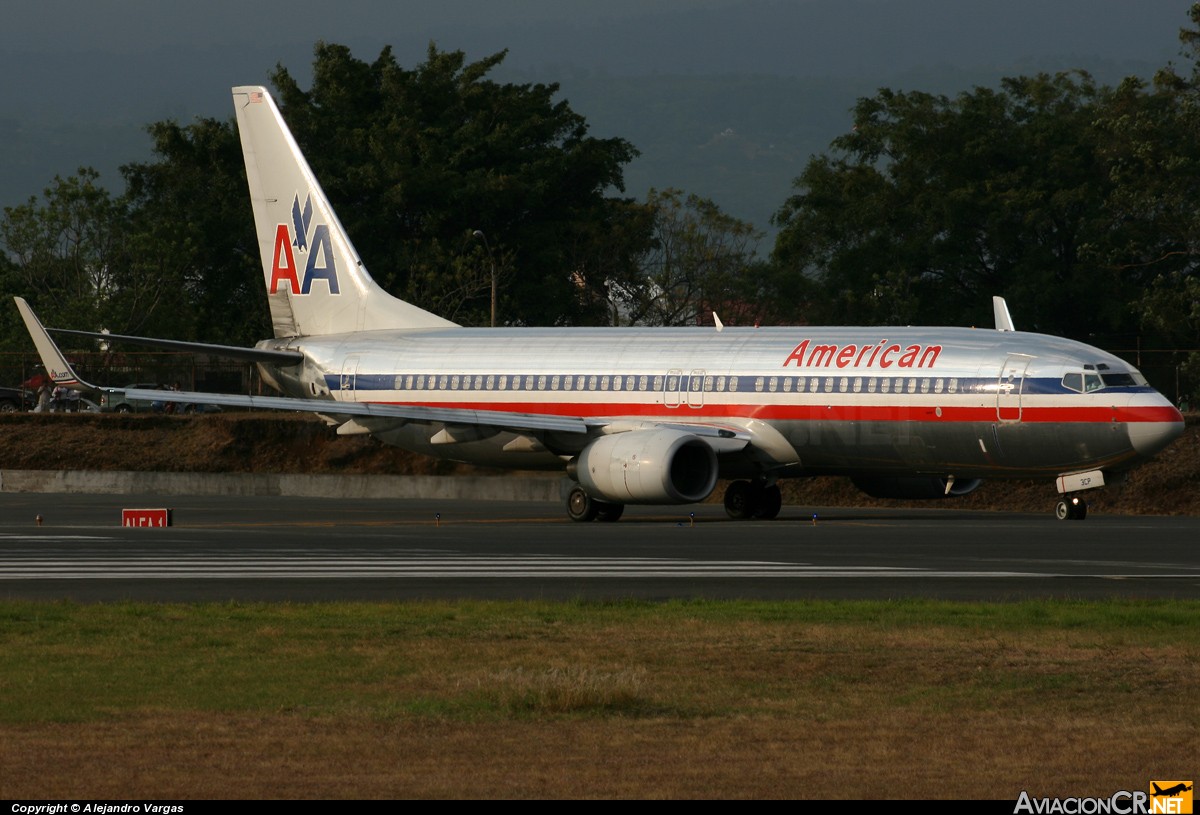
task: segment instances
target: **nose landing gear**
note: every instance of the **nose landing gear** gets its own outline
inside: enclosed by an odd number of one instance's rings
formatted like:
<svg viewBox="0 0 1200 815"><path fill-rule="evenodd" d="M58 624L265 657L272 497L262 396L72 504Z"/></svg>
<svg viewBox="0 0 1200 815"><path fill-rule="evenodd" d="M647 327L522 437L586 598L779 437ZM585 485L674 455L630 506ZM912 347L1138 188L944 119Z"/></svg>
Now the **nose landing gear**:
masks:
<svg viewBox="0 0 1200 815"><path fill-rule="evenodd" d="M1082 520L1086 518L1087 514L1087 503L1078 496L1065 496L1056 503L1055 513L1057 520Z"/></svg>

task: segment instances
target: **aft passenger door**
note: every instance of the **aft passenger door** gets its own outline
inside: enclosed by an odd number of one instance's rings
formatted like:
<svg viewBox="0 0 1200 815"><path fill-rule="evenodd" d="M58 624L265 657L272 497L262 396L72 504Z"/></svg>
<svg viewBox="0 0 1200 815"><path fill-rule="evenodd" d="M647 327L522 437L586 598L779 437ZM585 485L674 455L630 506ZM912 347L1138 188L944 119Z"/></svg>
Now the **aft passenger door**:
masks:
<svg viewBox="0 0 1200 815"><path fill-rule="evenodd" d="M357 371L360 361L359 355L355 354L346 357L342 367L342 371L340 377L340 389L343 401L356 401L355 395Z"/></svg>

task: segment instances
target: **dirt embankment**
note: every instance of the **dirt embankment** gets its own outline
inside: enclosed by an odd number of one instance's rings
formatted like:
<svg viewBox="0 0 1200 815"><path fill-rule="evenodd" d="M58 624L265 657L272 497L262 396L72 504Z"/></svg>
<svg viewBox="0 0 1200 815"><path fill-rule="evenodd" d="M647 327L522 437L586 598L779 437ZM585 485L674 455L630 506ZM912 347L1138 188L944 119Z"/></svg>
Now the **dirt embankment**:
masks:
<svg viewBox="0 0 1200 815"><path fill-rule="evenodd" d="M328 473L417 475L499 474L495 472L433 459L386 446L367 436L338 436L317 417L277 413L223 414L196 416L61 414L12 414L0 416L0 469L214 472ZM1159 454L1154 461L1132 472L1123 484L1088 496L1093 511L1126 514L1200 514L1200 415L1190 415L1185 435ZM958 508L1047 512L1056 498L1053 485L1046 481L989 481L971 494L944 505ZM784 498L787 504L819 506L912 506L914 502L891 502L867 498L841 477L783 482Z"/></svg>

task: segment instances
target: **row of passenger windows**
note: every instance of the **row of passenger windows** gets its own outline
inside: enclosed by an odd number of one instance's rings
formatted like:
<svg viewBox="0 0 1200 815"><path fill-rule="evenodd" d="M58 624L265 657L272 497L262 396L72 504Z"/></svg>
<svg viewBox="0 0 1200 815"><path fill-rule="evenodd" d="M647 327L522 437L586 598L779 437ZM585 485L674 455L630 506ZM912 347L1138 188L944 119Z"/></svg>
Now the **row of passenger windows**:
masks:
<svg viewBox="0 0 1200 815"><path fill-rule="evenodd" d="M402 374L395 377L394 388L398 390L535 391L618 391L716 392L848 393L958 393L958 378L904 377L763 377L696 375L482 375L452 375Z"/></svg>

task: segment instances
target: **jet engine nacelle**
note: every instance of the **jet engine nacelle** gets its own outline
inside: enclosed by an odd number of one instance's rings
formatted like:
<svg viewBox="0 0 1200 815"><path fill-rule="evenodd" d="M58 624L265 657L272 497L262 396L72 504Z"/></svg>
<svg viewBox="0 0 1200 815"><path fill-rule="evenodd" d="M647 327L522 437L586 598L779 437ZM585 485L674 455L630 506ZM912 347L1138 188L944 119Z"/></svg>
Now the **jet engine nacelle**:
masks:
<svg viewBox="0 0 1200 815"><path fill-rule="evenodd" d="M962 496L974 491L983 482L979 479L955 480L947 492L947 479L934 476L879 476L877 477L855 477L851 480L857 488L871 497L890 499L942 499Z"/></svg>
<svg viewBox="0 0 1200 815"><path fill-rule="evenodd" d="M713 449L699 437L679 430L662 429L620 433L602 437L588 445L568 467L568 474L577 480L593 498L613 503L633 504L695 503L706 499L716 486L718 474L717 458Z"/></svg>

